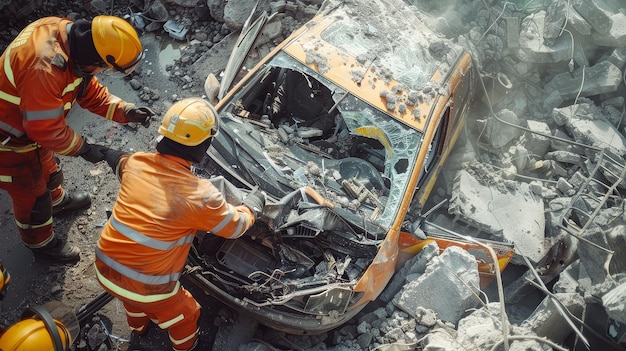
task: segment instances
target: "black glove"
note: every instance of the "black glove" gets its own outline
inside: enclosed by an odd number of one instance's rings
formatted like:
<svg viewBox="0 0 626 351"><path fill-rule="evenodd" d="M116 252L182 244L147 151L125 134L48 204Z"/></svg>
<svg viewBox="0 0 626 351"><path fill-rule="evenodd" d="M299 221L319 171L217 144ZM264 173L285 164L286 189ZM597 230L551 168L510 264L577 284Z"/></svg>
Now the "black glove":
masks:
<svg viewBox="0 0 626 351"><path fill-rule="evenodd" d="M156 114L151 108L147 107L136 107L134 104L130 103L125 107L124 111L126 119L130 122L134 122L142 124L144 127L148 127L150 123L150 118Z"/></svg>
<svg viewBox="0 0 626 351"><path fill-rule="evenodd" d="M84 142L80 150L79 155L86 160L92 163L96 163L105 159L105 156L108 151L111 150L110 148L102 145L96 144L91 144Z"/></svg>
<svg viewBox="0 0 626 351"><path fill-rule="evenodd" d="M243 205L244 205L251 209L255 216L255 219L259 217L263 213L264 205L265 207L266 198L264 193L258 190L258 187L255 187L243 200Z"/></svg>
<svg viewBox="0 0 626 351"><path fill-rule="evenodd" d="M127 154L119 150L114 149L110 149L106 152L105 157L105 159L115 174L116 172L117 174L117 169L119 161L120 161L122 156Z"/></svg>

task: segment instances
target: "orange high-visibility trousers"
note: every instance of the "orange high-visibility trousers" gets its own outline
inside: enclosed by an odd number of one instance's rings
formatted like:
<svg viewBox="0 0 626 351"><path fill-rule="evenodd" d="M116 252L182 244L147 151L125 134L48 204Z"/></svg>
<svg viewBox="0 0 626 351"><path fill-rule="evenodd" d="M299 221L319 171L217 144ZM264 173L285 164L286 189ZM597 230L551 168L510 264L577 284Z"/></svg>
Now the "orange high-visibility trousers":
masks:
<svg viewBox="0 0 626 351"><path fill-rule="evenodd" d="M191 349L194 345L199 335L198 325L198 321L200 314L200 306L190 293L181 286L177 293L173 296L164 300L150 303L141 303L116 296L122 301L127 313L127 320L130 328L139 334L144 333L150 321L154 322L162 329L167 329L174 351L183 351Z"/></svg>
<svg viewBox="0 0 626 351"><path fill-rule="evenodd" d="M0 189L6 190L12 199L15 220L23 242L28 248L38 248L45 245L53 239L52 216L52 204L61 200L63 195L61 184L63 180L63 175L55 159L53 152L39 148L31 151L20 153L9 151L0 151Z"/></svg>

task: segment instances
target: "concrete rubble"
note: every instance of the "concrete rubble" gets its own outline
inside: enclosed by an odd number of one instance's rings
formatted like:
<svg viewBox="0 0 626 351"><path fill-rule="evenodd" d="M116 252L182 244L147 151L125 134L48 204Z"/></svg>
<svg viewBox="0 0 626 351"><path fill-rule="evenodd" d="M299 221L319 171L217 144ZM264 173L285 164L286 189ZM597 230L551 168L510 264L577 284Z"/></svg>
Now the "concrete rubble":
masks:
<svg viewBox="0 0 626 351"><path fill-rule="evenodd" d="M626 15L620 1L556 0L545 6L533 3L526 7L512 3L491 2L490 9L476 2L453 5L452 1L412 1L416 8L446 19L435 23L448 36L470 41L472 53L478 60L483 76L488 104L482 115L468 122L473 134L460 152L463 165L456 163L444 175L447 185L441 185L434 202L444 199L449 203L444 212L428 219L448 228L460 228L459 233L514 244L516 255L503 273L505 300L499 303L495 281L478 291L475 265L465 251L448 248L441 253L436 244L430 244L402 266L375 303L378 308L362 312L359 319L340 328L338 337L331 342L322 342L312 349L349 350L406 350L419 348L425 350L503 350L624 349L623 331L615 326L626 323L626 259L625 204L622 197L626 148L624 117L624 87ZM477 19L465 23L460 19L472 11L471 6L484 7ZM616 322L611 326L593 320Z"/></svg>

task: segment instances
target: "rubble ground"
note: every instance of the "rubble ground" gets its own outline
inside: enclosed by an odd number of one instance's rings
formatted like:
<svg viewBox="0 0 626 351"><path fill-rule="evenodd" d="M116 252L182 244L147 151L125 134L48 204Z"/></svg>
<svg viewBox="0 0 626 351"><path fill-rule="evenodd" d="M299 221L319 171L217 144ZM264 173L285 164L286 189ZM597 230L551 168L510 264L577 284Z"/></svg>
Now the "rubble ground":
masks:
<svg viewBox="0 0 626 351"><path fill-rule="evenodd" d="M194 292L205 308L201 323L203 341L217 349L371 350L394 349L444 350L576 350L593 349L623 350L625 345L612 341L624 336L618 326L626 323L625 291L626 281L626 218L624 212L626 133L625 112L626 12L619 0L490 1L409 0L422 21L445 37L456 41L472 54L481 75L480 98L473 102L464 137L457 144L427 208L446 200L446 205L427 217L422 230L429 233L442 226L455 234L514 244L516 255L499 278L481 290L477 285L476 257L456 246L442 251L431 243L401 266L378 299L342 327L320 335L292 336L261 328L200 293ZM144 21L141 36L147 55L136 75L126 78L109 74L98 76L113 93L131 102L152 106L159 115L181 97L204 95L204 81L210 72L220 76L237 34L255 1L154 1L146 10L142 1L110 4L96 0L89 3L46 1L46 6L34 6L42 1L0 1L4 16L0 40L4 48L30 20L47 15L78 17L109 13ZM116 196L118 184L105 162L93 165L81 159L62 157L66 190L87 189L94 199L90 209L54 220L54 230L82 249L81 261L73 265L49 265L35 260L19 240L8 195L0 191L0 257L13 277L0 308L0 328L16 322L25 308L55 299L79 309L102 292L92 272L93 246ZM144 340L131 342L122 305L115 300L107 304L90 324L87 349L169 350L167 336L153 329ZM127 151L153 151L159 117L148 128L115 125L76 108L67 121L91 141ZM259 56L312 16L322 1L262 1L269 11L281 11L280 26L253 54ZM189 29L183 41L163 30L164 18L174 19L177 25ZM611 335L599 321L616 321Z"/></svg>

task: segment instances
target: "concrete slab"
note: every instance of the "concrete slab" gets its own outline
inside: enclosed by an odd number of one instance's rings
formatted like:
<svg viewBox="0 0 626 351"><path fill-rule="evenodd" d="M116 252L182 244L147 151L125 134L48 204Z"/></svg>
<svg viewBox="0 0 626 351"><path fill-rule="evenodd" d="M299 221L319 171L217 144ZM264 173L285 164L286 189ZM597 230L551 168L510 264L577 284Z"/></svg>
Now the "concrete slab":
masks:
<svg viewBox="0 0 626 351"><path fill-rule="evenodd" d="M571 328L566 328L567 322L557 309L556 302L550 297L546 297L543 301L535 310L530 317L520 324L522 327L530 329L537 335L541 337L545 337L559 344L561 344L572 332ZM583 297L578 293L559 293L554 295L567 311L577 318L582 319L585 302Z"/></svg>
<svg viewBox="0 0 626 351"><path fill-rule="evenodd" d="M530 191L528 184L511 181L506 184L514 184L515 188L494 186L497 180L486 175L482 180L463 169L458 174L453 187L453 193L450 200L449 213L456 216L458 220L471 224L492 234L496 240L505 240L514 243L519 254L525 254L532 262L537 262L545 255L546 251L544 240L545 223L544 206L542 199Z"/></svg>
<svg viewBox="0 0 626 351"><path fill-rule="evenodd" d="M573 71L572 73L568 72L557 74L551 81L546 84L545 89L549 94L556 89L564 101L576 98L578 96L584 97L607 93L616 91L622 81L622 71L610 61L603 61L590 67L582 67Z"/></svg>
<svg viewBox="0 0 626 351"><path fill-rule="evenodd" d="M568 61L572 58L571 39L563 36L551 39L549 43L544 39L544 32L546 11L539 11L528 16L522 20L520 36L520 46L516 54L518 59L522 61L538 63L551 63Z"/></svg>
<svg viewBox="0 0 626 351"><path fill-rule="evenodd" d="M552 110L551 116L557 124L564 125L569 135L573 137L576 142L600 148L608 148L621 156L626 155L626 139L609 121L610 116L605 116L607 109L601 109L592 103L586 101L581 103Z"/></svg>
<svg viewBox="0 0 626 351"><path fill-rule="evenodd" d="M425 273L405 285L399 294L394 297L393 302L396 307L415 318L419 307L434 310L438 319L454 323L458 321L468 308L475 307L478 302L475 297L479 284L479 276L475 258L466 251L458 247L452 246L447 249L439 256L435 257L427 267Z"/></svg>

